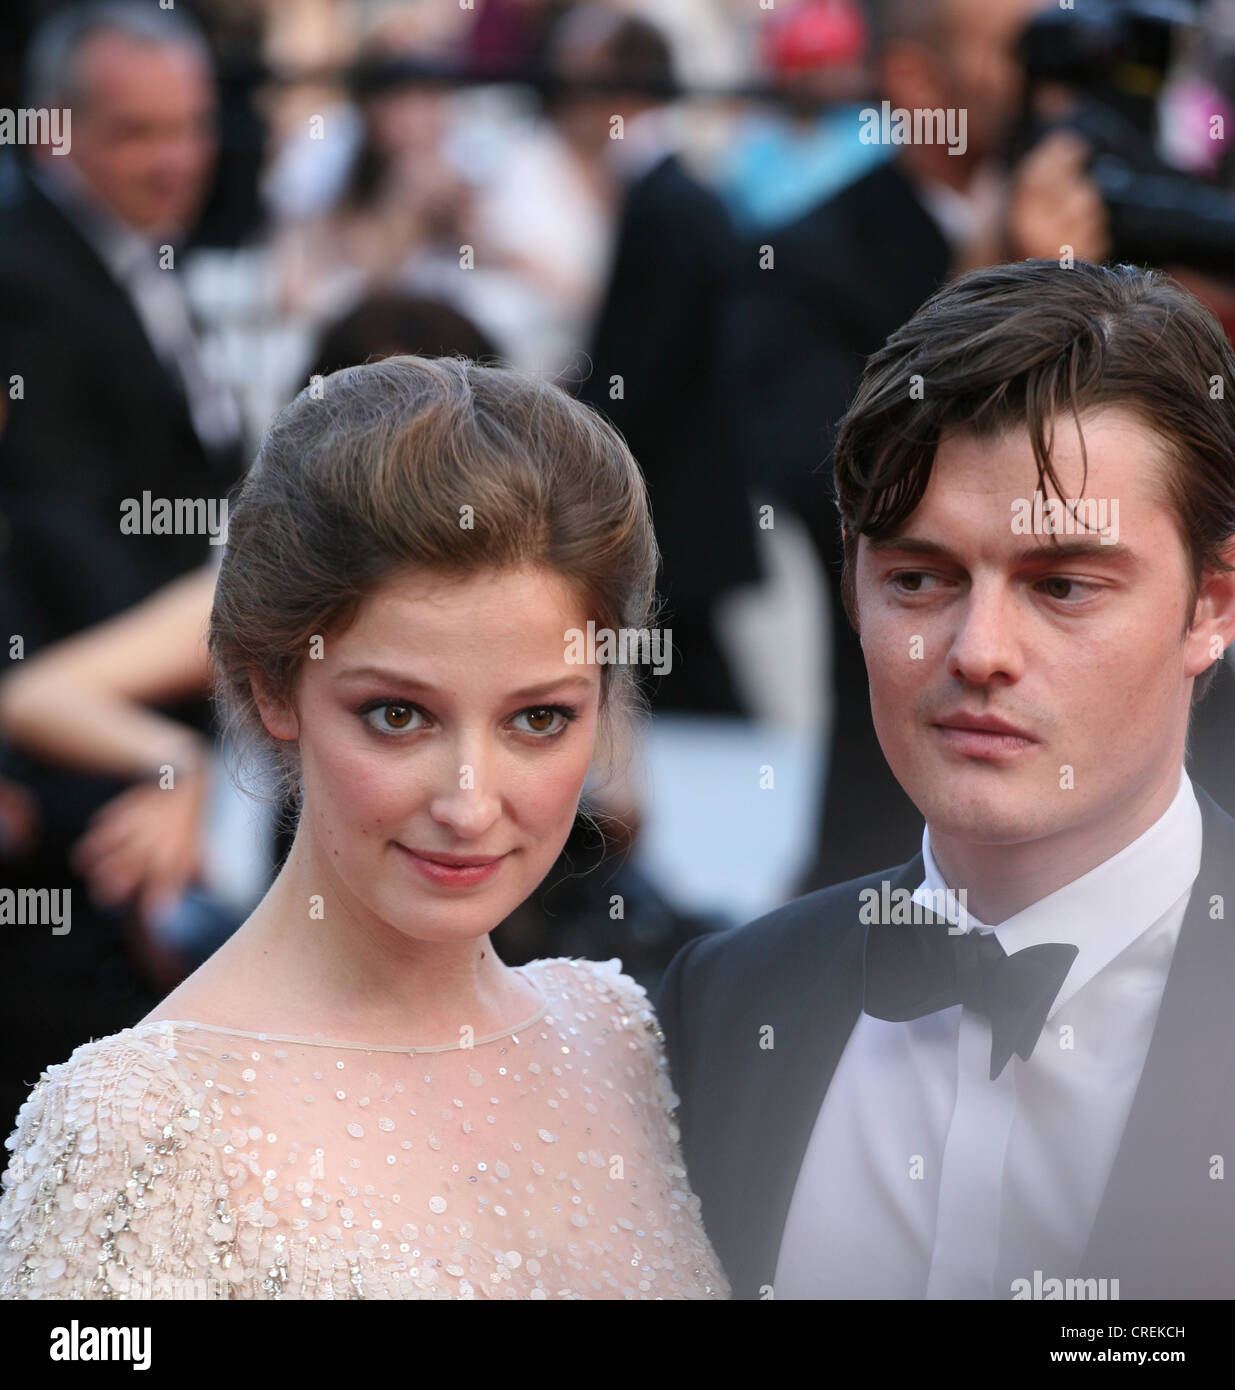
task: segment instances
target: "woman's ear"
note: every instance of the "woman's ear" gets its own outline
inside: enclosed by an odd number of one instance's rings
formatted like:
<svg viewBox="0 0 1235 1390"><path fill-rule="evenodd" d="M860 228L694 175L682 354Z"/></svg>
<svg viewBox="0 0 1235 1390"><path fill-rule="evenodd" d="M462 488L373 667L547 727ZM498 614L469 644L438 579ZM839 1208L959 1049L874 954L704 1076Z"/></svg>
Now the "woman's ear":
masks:
<svg viewBox="0 0 1235 1390"><path fill-rule="evenodd" d="M269 692L261 675L254 667L247 668L251 691L263 724L272 737L282 740L295 740L299 733L298 720L294 711L287 702L274 698Z"/></svg>

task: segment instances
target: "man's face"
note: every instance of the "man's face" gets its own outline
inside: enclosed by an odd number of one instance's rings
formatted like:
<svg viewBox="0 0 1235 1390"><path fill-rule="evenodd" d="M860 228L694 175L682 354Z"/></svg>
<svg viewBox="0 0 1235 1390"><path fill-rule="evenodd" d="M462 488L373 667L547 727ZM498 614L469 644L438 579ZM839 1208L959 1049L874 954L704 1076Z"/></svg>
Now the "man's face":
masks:
<svg viewBox="0 0 1235 1390"><path fill-rule="evenodd" d="M131 227L149 234L176 234L191 225L206 191L216 151L214 90L210 76L192 49L141 42L116 33L102 33L88 42L80 56L81 95L72 104L71 158L98 198Z"/></svg>
<svg viewBox="0 0 1235 1390"><path fill-rule="evenodd" d="M997 151L1019 107L1024 77L1016 56L1016 42L1029 19L1044 8L1050 0L946 0L942 7L938 73L942 88L942 105L961 107L967 111L967 137L975 156Z"/></svg>
<svg viewBox="0 0 1235 1390"><path fill-rule="evenodd" d="M1084 829L1093 833L1132 817L1178 778L1193 677L1210 664L1209 631L1184 634L1191 568L1183 540L1162 492L1165 462L1160 441L1134 415L1108 408L1083 416L1089 466L1084 498L1118 505L1114 545L1093 534L1016 534L1013 505L1033 501L1037 481L1028 434L1023 427L989 441L954 433L940 441L926 493L895 538L858 538L856 594L875 728L891 769L937 836L979 845L1014 845ZM1071 417L1059 420L1052 459L1066 498L1081 498L1082 461ZM982 721L1002 720L1015 735L974 728Z"/></svg>

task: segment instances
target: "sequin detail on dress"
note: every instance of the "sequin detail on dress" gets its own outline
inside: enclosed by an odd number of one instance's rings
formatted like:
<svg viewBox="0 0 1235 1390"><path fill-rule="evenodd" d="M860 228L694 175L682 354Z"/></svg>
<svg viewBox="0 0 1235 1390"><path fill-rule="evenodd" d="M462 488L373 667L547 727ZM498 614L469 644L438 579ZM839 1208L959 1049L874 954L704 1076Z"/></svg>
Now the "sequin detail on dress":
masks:
<svg viewBox="0 0 1235 1390"><path fill-rule="evenodd" d="M699 1203L686 1184L661 1036L643 989L611 962L555 959L523 967L548 1001L541 1018L521 1030L467 1047L422 1051L322 1043L186 1023L149 1023L82 1046L64 1063L47 1068L19 1113L0 1205L0 1298L727 1298L730 1291L700 1224Z"/></svg>

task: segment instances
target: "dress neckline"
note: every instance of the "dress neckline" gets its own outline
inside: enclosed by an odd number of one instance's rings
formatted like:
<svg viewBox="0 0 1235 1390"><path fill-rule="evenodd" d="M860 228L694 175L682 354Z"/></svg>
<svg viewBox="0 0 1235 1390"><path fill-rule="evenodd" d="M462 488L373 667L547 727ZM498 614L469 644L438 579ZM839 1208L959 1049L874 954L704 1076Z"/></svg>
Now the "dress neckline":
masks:
<svg viewBox="0 0 1235 1390"><path fill-rule="evenodd" d="M513 1036L538 1023L550 1009L550 1003L539 983L521 966L512 968L530 983L542 999L541 1008L528 1019L510 1028L477 1038L467 1045L458 1042L433 1045L404 1045L376 1044L329 1039L318 1036L299 1036L266 1031L257 1032L191 1020L161 1019L137 1023L126 1031L133 1034L148 1030L167 1032L176 1028L190 1028L257 1040L357 1050L391 1052L408 1055L429 1054L470 1049Z"/></svg>

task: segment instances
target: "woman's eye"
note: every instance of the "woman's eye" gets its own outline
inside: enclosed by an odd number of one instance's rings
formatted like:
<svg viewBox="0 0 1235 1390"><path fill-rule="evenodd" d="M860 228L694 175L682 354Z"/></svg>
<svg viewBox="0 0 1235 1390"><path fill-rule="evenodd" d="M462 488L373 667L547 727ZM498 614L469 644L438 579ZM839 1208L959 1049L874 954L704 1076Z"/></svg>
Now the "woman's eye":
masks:
<svg viewBox="0 0 1235 1390"><path fill-rule="evenodd" d="M382 733L398 733L422 726L420 712L412 705L399 702L384 702L370 707L364 711L364 717L371 727Z"/></svg>
<svg viewBox="0 0 1235 1390"><path fill-rule="evenodd" d="M561 732L574 716L572 712L559 707L533 707L516 714L515 721L526 720L521 730L543 736L553 736Z"/></svg>

